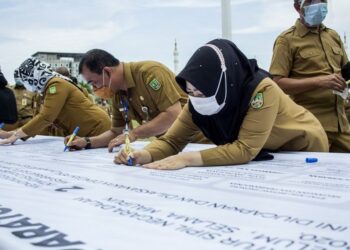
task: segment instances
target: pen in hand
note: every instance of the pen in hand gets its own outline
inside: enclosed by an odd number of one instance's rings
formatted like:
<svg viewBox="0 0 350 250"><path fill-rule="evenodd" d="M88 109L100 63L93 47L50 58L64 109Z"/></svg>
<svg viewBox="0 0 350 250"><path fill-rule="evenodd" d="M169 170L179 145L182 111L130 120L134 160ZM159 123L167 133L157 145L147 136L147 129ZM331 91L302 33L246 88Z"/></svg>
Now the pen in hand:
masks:
<svg viewBox="0 0 350 250"><path fill-rule="evenodd" d="M131 154L132 150L131 147L130 143L131 144L129 136L129 132L128 125L127 123L124 130L125 140L125 147L124 149L128 156L127 160L127 164L130 166L134 165L133 164L133 157L132 159Z"/></svg>
<svg viewBox="0 0 350 250"><path fill-rule="evenodd" d="M73 140L77 134L80 128L77 126L74 130L68 141L66 145L65 144L64 152L68 149L70 144Z"/></svg>

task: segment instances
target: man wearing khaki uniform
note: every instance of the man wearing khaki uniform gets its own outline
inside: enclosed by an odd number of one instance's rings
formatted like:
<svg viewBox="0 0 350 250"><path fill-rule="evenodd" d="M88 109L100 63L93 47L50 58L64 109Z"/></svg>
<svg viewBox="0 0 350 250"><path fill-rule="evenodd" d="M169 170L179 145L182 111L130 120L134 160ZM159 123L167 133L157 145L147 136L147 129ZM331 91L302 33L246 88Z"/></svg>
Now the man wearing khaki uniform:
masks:
<svg viewBox="0 0 350 250"><path fill-rule="evenodd" d="M80 63L79 70L88 82L93 86L95 94L103 99L112 99L112 128L108 131L98 136L90 138L81 138L77 137L71 144L78 148L91 148L104 147L108 146L110 151L116 146L125 143L125 134L123 133L126 123L130 129L129 136L131 142L137 140L161 135L165 133L175 120L181 111L187 100L187 96L175 82L175 75L166 67L158 62L148 61L126 63L122 63L107 52L99 49L95 49L87 52ZM201 137L199 134L192 139L198 142ZM131 125L136 122L141 125L135 128Z"/></svg>
<svg viewBox="0 0 350 250"><path fill-rule="evenodd" d="M300 15L300 17L293 26L281 34L275 41L270 71L278 85L299 104L311 111L320 121L327 133L330 146L330 151L337 152L350 152L350 130L349 123L346 117L344 107L345 101L340 95L336 95L333 91L343 92L347 84L340 73L342 68L348 61L348 59L341 40L339 36L335 31L324 26L322 22L327 12L327 1L323 0L295 0L294 6Z"/></svg>

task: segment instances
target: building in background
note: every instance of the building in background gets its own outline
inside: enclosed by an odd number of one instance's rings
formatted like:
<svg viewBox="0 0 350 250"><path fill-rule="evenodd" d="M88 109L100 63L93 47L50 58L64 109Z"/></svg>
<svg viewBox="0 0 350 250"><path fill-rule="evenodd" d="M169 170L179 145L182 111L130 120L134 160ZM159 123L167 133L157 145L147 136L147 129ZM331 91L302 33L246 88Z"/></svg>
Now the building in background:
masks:
<svg viewBox="0 0 350 250"><path fill-rule="evenodd" d="M54 69L58 67L67 67L69 70L71 75L78 78L78 81L82 83L83 79L79 74L79 63L82 58L84 54L85 53L76 53L54 52L43 52L39 51L32 55L32 56L37 58L51 65L52 68Z"/></svg>

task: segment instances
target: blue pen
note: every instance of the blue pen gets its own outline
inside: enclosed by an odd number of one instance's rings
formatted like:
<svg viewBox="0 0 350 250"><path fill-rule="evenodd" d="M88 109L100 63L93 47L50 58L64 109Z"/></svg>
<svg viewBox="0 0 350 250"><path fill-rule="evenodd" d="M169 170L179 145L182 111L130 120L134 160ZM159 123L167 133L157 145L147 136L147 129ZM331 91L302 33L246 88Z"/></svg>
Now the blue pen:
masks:
<svg viewBox="0 0 350 250"><path fill-rule="evenodd" d="M74 130L72 134L69 139L69 140L65 146L64 151L64 152L69 148L69 144L73 141L74 138L77 134L80 128L77 126Z"/></svg>
<svg viewBox="0 0 350 250"><path fill-rule="evenodd" d="M5 123L0 123L0 129L2 129L5 125Z"/></svg>
<svg viewBox="0 0 350 250"><path fill-rule="evenodd" d="M305 159L305 162L308 163L317 163L318 162L318 158L309 158L309 157Z"/></svg>

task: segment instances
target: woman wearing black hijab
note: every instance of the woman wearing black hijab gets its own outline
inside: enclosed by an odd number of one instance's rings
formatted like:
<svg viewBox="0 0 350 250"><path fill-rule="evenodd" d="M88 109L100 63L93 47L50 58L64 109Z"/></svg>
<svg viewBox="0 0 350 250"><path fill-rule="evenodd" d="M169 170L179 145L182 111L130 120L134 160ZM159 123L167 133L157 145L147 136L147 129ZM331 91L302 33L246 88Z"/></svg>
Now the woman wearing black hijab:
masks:
<svg viewBox="0 0 350 250"><path fill-rule="evenodd" d="M189 166L200 166L229 165L246 163L254 159L261 160L269 157L265 150L311 151L328 152L328 144L327 137L319 121L309 112L302 107L296 104L271 80L266 72L258 68L255 60L248 60L244 54L229 40L217 39L210 42L196 51L180 74L176 78L177 82L189 95L189 101L182 112L173 125L164 136L150 143L144 150L136 151L129 155L122 151L115 158L115 163L126 163L129 157L133 157L136 164L140 164L147 168L164 169L177 169ZM202 131L204 135L214 143L217 147L196 152L190 152L178 154L190 141L191 136L198 130Z"/></svg>
<svg viewBox="0 0 350 250"><path fill-rule="evenodd" d="M6 87L8 83L2 72L0 70L0 123L13 124L17 121L17 113L16 100L14 94L10 89Z"/></svg>

